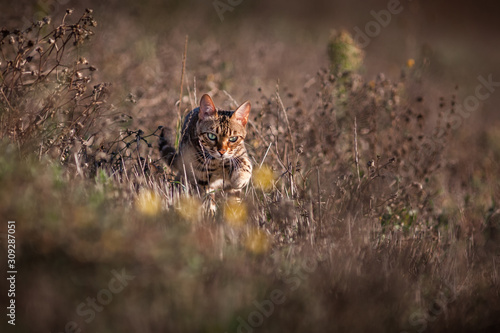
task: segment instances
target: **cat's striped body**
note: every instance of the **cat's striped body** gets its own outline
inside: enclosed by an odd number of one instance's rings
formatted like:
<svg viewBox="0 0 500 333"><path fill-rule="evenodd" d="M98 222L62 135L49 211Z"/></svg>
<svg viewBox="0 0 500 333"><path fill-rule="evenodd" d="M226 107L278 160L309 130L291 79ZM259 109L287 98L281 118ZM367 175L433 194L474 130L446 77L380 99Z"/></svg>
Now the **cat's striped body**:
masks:
<svg viewBox="0 0 500 333"><path fill-rule="evenodd" d="M244 139L246 135L246 125L250 108L250 102L244 103L234 111L224 111L216 109L209 95L204 95L201 100L200 107L193 110L186 115L183 126L179 152L175 151L162 134L160 141L160 150L163 156L178 172L181 177L187 177L188 181L203 188L208 192L220 189L236 193L248 184L252 171L252 166L244 144Z"/></svg>

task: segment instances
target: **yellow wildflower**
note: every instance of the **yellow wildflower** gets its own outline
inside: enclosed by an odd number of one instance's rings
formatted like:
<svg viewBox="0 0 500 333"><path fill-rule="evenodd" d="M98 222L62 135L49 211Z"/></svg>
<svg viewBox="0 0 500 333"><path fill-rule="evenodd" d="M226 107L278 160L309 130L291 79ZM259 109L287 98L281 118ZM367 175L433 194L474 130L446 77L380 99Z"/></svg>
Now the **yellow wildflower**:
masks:
<svg viewBox="0 0 500 333"><path fill-rule="evenodd" d="M161 200L157 194L150 190L142 190L139 194L138 198L137 198L135 203L136 209L145 215L153 216L159 213L161 209Z"/></svg>
<svg viewBox="0 0 500 333"><path fill-rule="evenodd" d="M262 166L262 167L256 169L253 173L253 181L256 187L257 187L265 191L272 189L274 183L274 179L275 179L274 173L270 167L266 166Z"/></svg>
<svg viewBox="0 0 500 333"><path fill-rule="evenodd" d="M252 229L245 240L244 244L247 250L255 254L262 254L268 251L270 246L270 241L268 236L265 232L258 229Z"/></svg>
<svg viewBox="0 0 500 333"><path fill-rule="evenodd" d="M247 208L245 204L235 199L229 199L225 206L224 213L224 217L227 223L235 227L240 227L246 224L248 214L247 212Z"/></svg>

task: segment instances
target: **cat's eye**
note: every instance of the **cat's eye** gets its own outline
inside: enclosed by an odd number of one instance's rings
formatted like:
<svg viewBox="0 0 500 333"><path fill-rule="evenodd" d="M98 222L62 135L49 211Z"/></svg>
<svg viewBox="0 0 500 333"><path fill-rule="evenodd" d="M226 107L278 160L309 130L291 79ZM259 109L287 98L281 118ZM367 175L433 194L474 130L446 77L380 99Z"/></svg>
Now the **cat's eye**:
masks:
<svg viewBox="0 0 500 333"><path fill-rule="evenodd" d="M207 133L207 137L211 140L216 140L217 136L215 134L211 133Z"/></svg>
<svg viewBox="0 0 500 333"><path fill-rule="evenodd" d="M237 136L232 136L234 137L231 137L230 136L229 141L234 143L235 142L239 139L238 138Z"/></svg>

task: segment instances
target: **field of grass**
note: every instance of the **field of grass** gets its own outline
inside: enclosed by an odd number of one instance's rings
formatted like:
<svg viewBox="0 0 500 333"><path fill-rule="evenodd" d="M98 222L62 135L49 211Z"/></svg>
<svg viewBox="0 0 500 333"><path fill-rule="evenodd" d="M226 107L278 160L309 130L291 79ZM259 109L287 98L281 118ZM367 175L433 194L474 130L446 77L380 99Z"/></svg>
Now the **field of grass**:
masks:
<svg viewBox="0 0 500 333"><path fill-rule="evenodd" d="M279 2L273 7L244 1L219 15L213 5L149 0L144 4L132 1L102 3L68 4L72 12L58 2L41 1L14 6L0 16L0 218L1 305L6 312L0 324L1 332L495 332L500 330L500 118L496 109L500 72L487 55L476 55L442 32L425 42L420 30L425 12L416 4L407 8L393 22L363 49L352 40L353 26L372 20L370 10L382 10L387 3L374 1L352 7L346 4L313 1L314 9ZM221 196L215 217L203 213L200 194L186 184L178 184L171 170L160 159L157 144L160 127L168 127L174 136L179 118L197 105L202 94L209 93L219 107L230 110L246 99L253 103L246 142L255 171L241 204Z"/></svg>

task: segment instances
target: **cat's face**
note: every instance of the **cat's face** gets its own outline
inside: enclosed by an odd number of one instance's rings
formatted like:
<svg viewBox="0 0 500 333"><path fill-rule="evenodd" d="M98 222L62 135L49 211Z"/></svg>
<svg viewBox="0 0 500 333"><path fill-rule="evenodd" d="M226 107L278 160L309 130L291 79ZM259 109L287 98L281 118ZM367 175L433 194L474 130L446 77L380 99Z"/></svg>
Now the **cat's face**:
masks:
<svg viewBox="0 0 500 333"><path fill-rule="evenodd" d="M246 135L246 126L251 106L248 101L244 103L234 111L218 111L209 95L204 95L201 100L198 116L197 131L200 143L211 156L216 159L229 159L239 156L244 148L244 139Z"/></svg>

